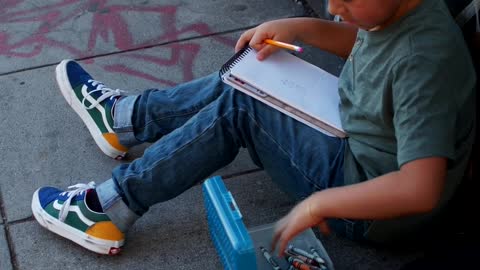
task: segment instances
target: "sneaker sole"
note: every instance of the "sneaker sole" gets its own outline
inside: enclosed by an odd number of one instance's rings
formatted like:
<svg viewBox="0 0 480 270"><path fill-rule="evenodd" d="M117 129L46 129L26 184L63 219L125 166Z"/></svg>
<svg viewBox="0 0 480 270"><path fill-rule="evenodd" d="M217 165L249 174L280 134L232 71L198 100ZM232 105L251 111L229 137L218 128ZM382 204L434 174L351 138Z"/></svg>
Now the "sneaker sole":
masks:
<svg viewBox="0 0 480 270"><path fill-rule="evenodd" d="M86 126L97 145L101 150L105 154L110 157L119 160L124 159L127 153L118 150L112 147L108 142L103 136L101 132L97 127L96 124L81 103L74 94L74 92L69 82L66 72L66 65L69 61L64 59L56 68L56 80L62 94L68 103L72 108L80 117Z"/></svg>
<svg viewBox="0 0 480 270"><path fill-rule="evenodd" d="M39 189L38 188L33 195L31 207L33 215L39 224L52 232L70 240L87 249L96 253L103 254L114 255L119 253L125 241L112 241L99 239L71 227L48 214L40 205L38 193Z"/></svg>

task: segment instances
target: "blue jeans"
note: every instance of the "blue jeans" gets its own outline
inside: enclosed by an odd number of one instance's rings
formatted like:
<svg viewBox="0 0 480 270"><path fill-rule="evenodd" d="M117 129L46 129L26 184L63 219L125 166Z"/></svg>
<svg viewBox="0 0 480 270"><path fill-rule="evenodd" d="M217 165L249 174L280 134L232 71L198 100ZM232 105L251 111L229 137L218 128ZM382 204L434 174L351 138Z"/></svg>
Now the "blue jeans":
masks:
<svg viewBox="0 0 480 270"><path fill-rule="evenodd" d="M216 73L209 76L168 89L160 91L155 89L145 91L142 95L124 97L116 105L114 119L116 132L119 136L120 142L126 146L131 146L147 142L153 143L145 151L143 156L128 164L123 164L113 169L112 178L96 187L104 211L123 232L154 204L172 199L196 184L200 183L214 172L232 162L241 148L247 148L254 163L267 172L280 188L297 199L302 199L319 190L331 187L343 185L343 163L346 140L326 135L295 120L223 83Z"/></svg>

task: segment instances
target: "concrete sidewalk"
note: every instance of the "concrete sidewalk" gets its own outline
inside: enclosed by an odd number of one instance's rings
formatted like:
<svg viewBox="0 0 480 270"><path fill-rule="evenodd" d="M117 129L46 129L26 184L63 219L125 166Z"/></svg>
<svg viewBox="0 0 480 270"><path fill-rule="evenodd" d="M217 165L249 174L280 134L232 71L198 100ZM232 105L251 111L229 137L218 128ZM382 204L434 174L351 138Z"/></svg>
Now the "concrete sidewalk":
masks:
<svg viewBox="0 0 480 270"><path fill-rule="evenodd" d="M58 90L54 77L54 66L65 58L78 59L96 79L107 83L108 87L129 90L132 94L148 88L164 88L214 72L232 55L235 41L244 30L271 19L305 15L303 7L290 0L241 1L215 0L165 0L149 1L113 0L27 0L23 1L5 1L0 8L0 124L1 128L0 149L3 157L0 166L0 269L175 269L222 269L208 233L200 185L173 200L153 207L134 227L127 235L127 243L120 255L111 257L94 254L42 228L32 217L30 206L32 193L40 186L47 185L66 187L72 184L94 180L98 183L110 178L111 171L118 163L100 152L79 117L71 110ZM274 222L290 210L293 204L273 184L268 176L253 165L244 150L233 163L215 174L223 176L241 209L248 227ZM362 246L344 239L332 236L320 238L337 269L395 269L416 256L416 252L384 250ZM343 63L338 58L319 52L308 50L304 57L337 75ZM133 158L141 155L144 147L137 147L133 152Z"/></svg>

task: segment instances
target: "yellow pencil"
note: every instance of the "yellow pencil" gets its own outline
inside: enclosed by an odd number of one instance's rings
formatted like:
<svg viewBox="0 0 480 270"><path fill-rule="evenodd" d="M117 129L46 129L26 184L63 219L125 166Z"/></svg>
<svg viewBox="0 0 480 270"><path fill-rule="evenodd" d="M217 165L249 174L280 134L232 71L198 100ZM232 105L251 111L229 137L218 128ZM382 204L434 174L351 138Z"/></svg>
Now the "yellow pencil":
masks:
<svg viewBox="0 0 480 270"><path fill-rule="evenodd" d="M303 48L295 45L290 44L283 42L273 40L269 39L265 39L264 42L271 45L286 49L292 50L298 52L303 52Z"/></svg>

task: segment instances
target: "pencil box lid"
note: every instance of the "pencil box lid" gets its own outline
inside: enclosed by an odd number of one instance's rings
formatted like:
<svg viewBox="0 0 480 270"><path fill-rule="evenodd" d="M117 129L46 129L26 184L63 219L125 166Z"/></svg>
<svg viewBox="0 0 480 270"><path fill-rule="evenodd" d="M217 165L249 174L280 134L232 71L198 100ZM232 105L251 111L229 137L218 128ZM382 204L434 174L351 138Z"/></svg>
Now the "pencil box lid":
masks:
<svg viewBox="0 0 480 270"><path fill-rule="evenodd" d="M239 270L244 269L257 269L255 252L253 242L243 222L242 216L238 207L231 193L227 190L221 177L216 176L206 180L203 184L202 187L210 235L222 263L225 269Z"/></svg>

